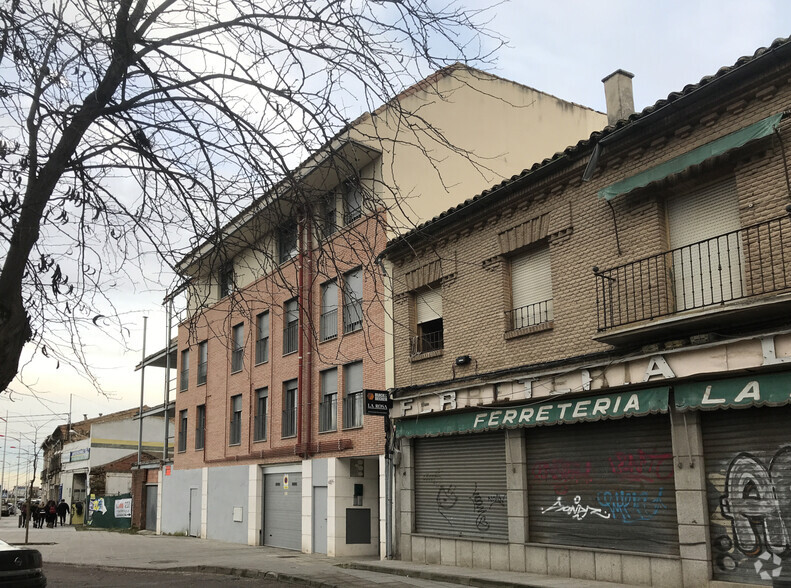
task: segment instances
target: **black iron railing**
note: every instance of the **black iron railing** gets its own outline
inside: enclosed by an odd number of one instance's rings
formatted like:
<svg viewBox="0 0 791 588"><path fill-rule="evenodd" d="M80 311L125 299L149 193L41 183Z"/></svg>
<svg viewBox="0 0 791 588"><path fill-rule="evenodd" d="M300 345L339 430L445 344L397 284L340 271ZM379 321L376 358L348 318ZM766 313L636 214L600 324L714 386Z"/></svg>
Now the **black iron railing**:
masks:
<svg viewBox="0 0 791 588"><path fill-rule="evenodd" d="M520 307L506 312L506 319L510 329L514 330L547 323L553 319L553 299L544 301Z"/></svg>
<svg viewBox="0 0 791 588"><path fill-rule="evenodd" d="M180 391L185 391L188 389L189 369L182 369L180 373Z"/></svg>
<svg viewBox="0 0 791 588"><path fill-rule="evenodd" d="M337 397L334 393L330 395L325 395L319 405L319 431L322 432L335 431L337 428Z"/></svg>
<svg viewBox="0 0 791 588"><path fill-rule="evenodd" d="M258 441L265 440L267 435L267 426L266 413L262 414L259 414L254 417L254 441Z"/></svg>
<svg viewBox="0 0 791 588"><path fill-rule="evenodd" d="M298 321L292 321L286 325L284 329L283 348L283 354L285 355L291 353L296 352L298 348Z"/></svg>
<svg viewBox="0 0 791 588"><path fill-rule="evenodd" d="M232 350L231 365L231 372L237 372L243 370L244 349L241 347Z"/></svg>
<svg viewBox="0 0 791 588"><path fill-rule="evenodd" d="M203 362L198 364L197 379L197 384L200 385L205 384L207 380L207 362Z"/></svg>
<svg viewBox="0 0 791 588"><path fill-rule="evenodd" d="M325 341L337 337L338 331L338 313L337 309L322 312L320 319L320 340Z"/></svg>
<svg viewBox="0 0 791 588"><path fill-rule="evenodd" d="M746 298L791 289L791 220L787 215L606 270L595 268L598 317L598 330L603 331L620 326L686 311L724 304Z"/></svg>
<svg viewBox="0 0 791 588"><path fill-rule="evenodd" d="M230 421L229 438L229 444L232 445L241 444L241 413L235 413Z"/></svg>
<svg viewBox="0 0 791 588"><path fill-rule="evenodd" d="M444 331L433 331L410 337L410 354L414 356L444 349Z"/></svg>
<svg viewBox="0 0 791 588"><path fill-rule="evenodd" d="M360 392L351 393L347 394L343 400L343 425L344 429L361 427L363 423L363 394L361 390Z"/></svg>
<svg viewBox="0 0 791 588"><path fill-rule="evenodd" d="M343 330L344 334L353 332L362 328L362 299L355 299L343 305Z"/></svg>
<svg viewBox="0 0 791 588"><path fill-rule="evenodd" d="M268 357L269 337L263 337L256 340L255 354L256 354L255 362L258 364L268 361Z"/></svg>
<svg viewBox="0 0 791 588"><path fill-rule="evenodd" d="M296 407L294 407L283 410L282 417L281 435L283 438L295 436L296 435L297 413Z"/></svg>

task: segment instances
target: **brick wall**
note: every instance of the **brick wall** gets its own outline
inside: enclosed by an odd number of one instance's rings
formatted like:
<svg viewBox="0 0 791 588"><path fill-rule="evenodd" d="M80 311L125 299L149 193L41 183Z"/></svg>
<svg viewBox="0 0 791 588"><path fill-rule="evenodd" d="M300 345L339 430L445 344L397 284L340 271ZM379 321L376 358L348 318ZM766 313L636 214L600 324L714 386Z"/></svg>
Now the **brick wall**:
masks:
<svg viewBox="0 0 791 588"><path fill-rule="evenodd" d="M596 174L589 183L580 181L590 153L555 167L555 173L538 182L525 182L482 212L464 218L464 213L456 213L457 221L416 245L417 252L394 257L395 370L397 387L413 386L611 350L610 346L592 340L597 333L596 281L591 267L606 269L668 250L664 201L668 194L683 193L691 186L732 173L736 178L742 227L782 215L789 201L780 142L775 136L762 139L732 155L726 155L653 186L613 199L613 210L596 195L600 189L785 109L791 95L787 71L745 88L735 87L716 95L716 104L696 103L686 110L679 110L660 125L645 125L627 141L610 143L599 162ZM509 254L503 255L498 235L544 214L564 222L553 221L547 237L551 257L554 312L553 327L515 337L506 336L504 313L510 309ZM439 259L442 263L444 349L441 355L418 360L410 357L409 336L414 334L414 290L410 290L409 276ZM785 145L791 145L791 125L784 121L779 130ZM469 354L473 361L466 367L454 367L455 357Z"/></svg>

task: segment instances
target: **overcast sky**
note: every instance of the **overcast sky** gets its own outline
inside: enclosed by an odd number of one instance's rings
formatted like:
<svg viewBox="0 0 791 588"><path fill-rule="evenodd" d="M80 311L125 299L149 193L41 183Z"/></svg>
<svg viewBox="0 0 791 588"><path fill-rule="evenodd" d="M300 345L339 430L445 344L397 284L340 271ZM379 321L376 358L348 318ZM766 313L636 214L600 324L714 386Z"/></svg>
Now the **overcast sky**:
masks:
<svg viewBox="0 0 791 588"><path fill-rule="evenodd" d="M633 72L635 107L639 110L709 75L781 37L790 35L791 3L785 0L753 0L749 2L728 0L643 2L620 0L556 0L552 2L513 0L495 9L490 26L509 40L509 46L499 53L493 73L568 100L605 112L602 78L619 68ZM165 342L164 313L161 306L164 290L140 280L116 298L128 324L130 350L111 339L90 341L88 351L97 374L110 397L99 396L89 384L65 367L55 371L53 362L38 360L24 367L25 380L35 385L37 398L22 386L15 385L16 394L0 397L0 416L10 415L9 435L32 438L38 425L38 441L65 420L69 407L69 394L73 394L73 420L132 407L139 403L140 385L139 373L132 371L141 354L143 313L149 316L148 351L163 347ZM147 371L146 404L153 405L163 402L163 370L151 369ZM6 485L10 485L9 471L16 469L16 450L6 450ZM484 5L477 0L467 0L467 6Z"/></svg>

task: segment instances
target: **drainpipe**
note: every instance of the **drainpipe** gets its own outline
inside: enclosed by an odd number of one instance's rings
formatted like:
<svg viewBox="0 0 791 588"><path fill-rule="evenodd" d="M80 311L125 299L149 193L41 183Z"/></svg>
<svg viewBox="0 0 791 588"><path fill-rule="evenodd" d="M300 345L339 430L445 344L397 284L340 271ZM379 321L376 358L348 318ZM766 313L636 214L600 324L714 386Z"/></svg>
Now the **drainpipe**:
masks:
<svg viewBox="0 0 791 588"><path fill-rule="evenodd" d="M310 216L309 214L305 219L306 229L305 228L307 248L306 246L308 280L307 281L307 315L309 322L309 331L306 341L306 370L307 410L306 447L305 456L310 458L310 445L312 438L312 357L313 337L315 332L312 319L313 315L312 292L313 277L312 264L312 238Z"/></svg>
<svg viewBox="0 0 791 588"><path fill-rule="evenodd" d="M302 413L303 391L304 380L303 377L303 361L304 317L303 290L304 268L304 218L298 219L298 282L297 286L298 318L298 372L297 425L297 448L301 451L302 435Z"/></svg>
<svg viewBox="0 0 791 588"><path fill-rule="evenodd" d="M142 415L144 404L144 383L145 369L147 320L147 316L143 316L143 335L141 367L141 380L140 385L141 389L140 394L140 408L138 416L139 420L138 435L138 454L137 461L139 466L142 460L143 426L143 419ZM71 394L70 399L69 429L67 432L67 438L70 442L71 420Z"/></svg>
<svg viewBox="0 0 791 588"><path fill-rule="evenodd" d="M170 346L172 326L173 301L171 297L166 305L167 318L166 347L165 345L166 355L166 372L165 381L164 404L164 433L163 462L168 459L169 416L168 411L171 373L170 372L171 367L170 356Z"/></svg>

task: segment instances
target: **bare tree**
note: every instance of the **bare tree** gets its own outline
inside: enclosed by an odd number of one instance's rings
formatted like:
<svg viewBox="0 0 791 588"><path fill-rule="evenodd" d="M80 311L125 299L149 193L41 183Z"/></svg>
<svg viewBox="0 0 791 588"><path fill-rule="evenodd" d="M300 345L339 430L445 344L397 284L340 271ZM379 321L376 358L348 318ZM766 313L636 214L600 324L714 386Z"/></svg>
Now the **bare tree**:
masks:
<svg viewBox="0 0 791 588"><path fill-rule="evenodd" d="M85 369L89 367L80 343L86 329L107 327L104 316L113 314L108 292L114 281L141 260L155 261L168 280L176 262L203 241L224 247L222 228L253 206L261 196L286 191L299 201L312 201L292 171L302 159L326 143L349 122L348 110L388 102L403 88L429 71L458 60L483 60L501 41L485 29L482 12L417 0L53 0L0 0L0 251L4 257L0 277L0 390L5 390L17 373L23 346L31 341L45 356L58 356L69 348ZM411 123L436 140L443 137L418 118Z"/></svg>

